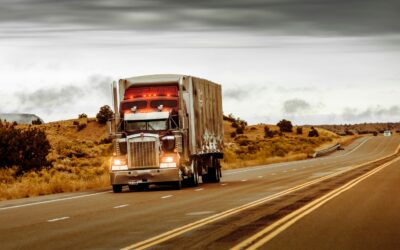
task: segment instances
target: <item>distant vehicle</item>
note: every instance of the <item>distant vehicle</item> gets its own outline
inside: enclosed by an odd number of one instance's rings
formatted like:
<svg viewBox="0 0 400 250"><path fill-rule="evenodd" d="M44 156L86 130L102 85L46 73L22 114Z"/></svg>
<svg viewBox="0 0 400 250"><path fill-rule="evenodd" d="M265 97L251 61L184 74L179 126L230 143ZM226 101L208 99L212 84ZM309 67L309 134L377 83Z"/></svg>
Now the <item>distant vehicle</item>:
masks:
<svg viewBox="0 0 400 250"><path fill-rule="evenodd" d="M386 130L385 132L384 130L384 136L388 136L387 137L392 135L392 132L390 130Z"/></svg>
<svg viewBox="0 0 400 250"><path fill-rule="evenodd" d="M181 189L182 180L193 186L197 186L201 175L203 182L219 182L222 176L220 162L223 157L223 119L221 85L196 77L184 75L147 75L119 80L118 86L114 83L113 90L115 113L115 119L110 127L115 140L115 152L111 164L110 181L115 193L121 192L123 186L128 185L129 189L133 190L140 185L146 187L152 184L170 183L177 189Z"/></svg>

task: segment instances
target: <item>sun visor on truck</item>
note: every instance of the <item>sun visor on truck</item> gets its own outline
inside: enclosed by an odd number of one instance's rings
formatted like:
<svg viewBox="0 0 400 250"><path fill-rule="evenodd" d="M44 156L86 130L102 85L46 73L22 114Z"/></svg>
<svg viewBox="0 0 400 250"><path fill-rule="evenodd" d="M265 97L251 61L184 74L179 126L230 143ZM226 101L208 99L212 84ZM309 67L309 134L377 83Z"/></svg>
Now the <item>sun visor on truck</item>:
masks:
<svg viewBox="0 0 400 250"><path fill-rule="evenodd" d="M148 113L129 113L125 114L124 119L126 121L138 121L153 120L157 120L168 119L169 115L169 112L150 112Z"/></svg>

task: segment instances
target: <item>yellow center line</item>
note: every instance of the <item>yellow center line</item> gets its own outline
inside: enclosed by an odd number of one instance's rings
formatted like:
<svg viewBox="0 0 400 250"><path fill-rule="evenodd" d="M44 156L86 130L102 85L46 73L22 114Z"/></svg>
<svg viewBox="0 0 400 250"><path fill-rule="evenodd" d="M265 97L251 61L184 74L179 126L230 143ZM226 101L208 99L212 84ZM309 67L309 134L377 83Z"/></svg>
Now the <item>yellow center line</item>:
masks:
<svg viewBox="0 0 400 250"><path fill-rule="evenodd" d="M388 166L400 160L400 156L391 161L382 165L355 179L342 186L319 198L313 201L301 208L295 211L272 224L262 230L249 238L230 249L232 250L236 250L243 249L254 250L264 245L276 236L285 230L299 220L324 204L329 201L336 197L342 193L350 189L362 181L371 176L377 173Z"/></svg>

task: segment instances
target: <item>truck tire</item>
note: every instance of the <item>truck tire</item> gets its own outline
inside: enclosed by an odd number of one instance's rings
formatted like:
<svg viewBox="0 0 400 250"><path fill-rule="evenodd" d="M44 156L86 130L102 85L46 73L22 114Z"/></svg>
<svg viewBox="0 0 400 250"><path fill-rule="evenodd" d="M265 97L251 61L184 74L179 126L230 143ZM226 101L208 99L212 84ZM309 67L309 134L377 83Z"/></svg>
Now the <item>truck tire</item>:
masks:
<svg viewBox="0 0 400 250"><path fill-rule="evenodd" d="M219 183L220 181L220 176L221 176L219 160L213 156L212 156L210 160L211 160L211 165L208 169L208 174L207 172L208 177L207 178L209 182L215 183Z"/></svg>
<svg viewBox="0 0 400 250"><path fill-rule="evenodd" d="M182 182L181 181L177 181L173 183L173 188L176 190L180 190L182 186Z"/></svg>
<svg viewBox="0 0 400 250"><path fill-rule="evenodd" d="M194 160L192 162L192 166L193 172L191 177L189 179L188 177L188 182L189 186L195 187L198 186L199 182L199 176L197 162L198 161Z"/></svg>
<svg viewBox="0 0 400 250"><path fill-rule="evenodd" d="M134 191L138 191L138 186L131 185L127 186L129 187L129 191L134 192Z"/></svg>
<svg viewBox="0 0 400 250"><path fill-rule="evenodd" d="M114 193L118 193L122 192L122 185L112 185L113 191Z"/></svg>
<svg viewBox="0 0 400 250"><path fill-rule="evenodd" d="M215 183L219 183L220 181L220 172L218 167L211 167L213 168L209 168L208 171L207 178L209 182Z"/></svg>

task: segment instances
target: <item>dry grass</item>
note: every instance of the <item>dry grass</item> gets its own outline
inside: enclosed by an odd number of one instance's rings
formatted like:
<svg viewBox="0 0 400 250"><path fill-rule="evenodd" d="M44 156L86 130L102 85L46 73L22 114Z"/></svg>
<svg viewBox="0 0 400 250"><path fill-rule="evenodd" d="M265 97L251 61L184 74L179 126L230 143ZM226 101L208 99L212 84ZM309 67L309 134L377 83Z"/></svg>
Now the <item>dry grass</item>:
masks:
<svg viewBox="0 0 400 250"><path fill-rule="evenodd" d="M100 125L93 119L81 119L56 122L36 126L44 129L51 145L52 149L48 156L48 160L52 162L52 167L35 172L28 172L21 176L16 176L16 168L0 169L0 200L28 197L65 192L81 191L94 188L109 186L109 161L112 151L112 145L107 139L106 126ZM313 154L315 150L338 142L347 143L355 137L341 138L330 132L322 129L318 129L320 137L316 138L307 137L309 129L303 127L303 134L287 133L281 136L276 136L272 138L264 138L264 125L247 126L243 134L231 139L230 133L236 130L225 120L224 124L225 132L225 157L222 163L224 169L236 168L304 159ZM276 126L269 125L270 130L279 130ZM27 127L21 125L20 128Z"/></svg>
<svg viewBox="0 0 400 250"><path fill-rule="evenodd" d="M52 148L47 158L52 162L52 167L48 169L42 169L41 171L24 173L22 176L16 176L16 168L4 169L0 170L0 200L11 199L66 192L80 191L95 188L109 186L109 158L112 152L112 146L106 139L107 137L106 126L100 125L93 119L79 119L39 125L38 126L45 131ZM79 124L87 124L84 126L81 125L81 129L78 128ZM17 127L23 128L27 126L21 125Z"/></svg>
<svg viewBox="0 0 400 250"><path fill-rule="evenodd" d="M322 129L317 129L320 136L311 138L307 136L311 128L303 128L303 134L299 135L295 134L296 126L293 133L285 133L282 135L277 135L272 138L264 138L264 125L258 125L248 126L243 135L239 135L234 138L230 137L230 133L234 130L229 122L225 122L224 127L226 132L225 137L226 144L225 145L224 158L222 162L223 169L230 169L250 166L298 160L302 160L310 157L314 152L320 148L326 148L337 143L342 139L332 132ZM278 126L268 125L270 131L278 131Z"/></svg>

